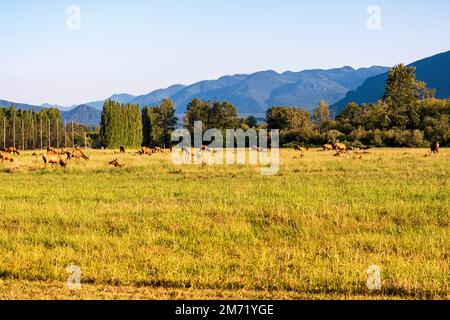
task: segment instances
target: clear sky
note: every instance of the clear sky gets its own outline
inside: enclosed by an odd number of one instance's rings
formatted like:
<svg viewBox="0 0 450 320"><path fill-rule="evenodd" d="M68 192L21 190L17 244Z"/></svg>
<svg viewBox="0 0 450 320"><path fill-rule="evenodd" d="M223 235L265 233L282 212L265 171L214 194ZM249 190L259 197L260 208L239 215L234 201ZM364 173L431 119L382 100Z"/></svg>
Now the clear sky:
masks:
<svg viewBox="0 0 450 320"><path fill-rule="evenodd" d="M295 71L311 68L328 68L349 65L355 67L378 65L390 66L400 62L408 63L441 52L450 50L450 0L413 1L399 0L346 0L342 1L328 0L305 1L299 0L62 0L0 0L0 99L35 104L47 102L67 106L106 98L115 93L144 94L156 89L177 83L189 84L200 80L217 78L225 74L246 73L271 69L281 72L288 70ZM368 14L366 9L371 5L377 5L381 10L381 30L372 30L367 27ZM67 7L76 4L81 10L81 30L69 30Z"/></svg>

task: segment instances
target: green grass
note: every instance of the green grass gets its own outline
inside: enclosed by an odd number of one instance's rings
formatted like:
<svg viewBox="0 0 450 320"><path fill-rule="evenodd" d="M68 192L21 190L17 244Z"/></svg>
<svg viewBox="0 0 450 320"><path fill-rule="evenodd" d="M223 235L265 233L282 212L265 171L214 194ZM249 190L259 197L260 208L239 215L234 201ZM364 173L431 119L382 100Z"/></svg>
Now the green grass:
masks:
<svg viewBox="0 0 450 320"><path fill-rule="evenodd" d="M73 293L65 289L66 267L74 263L82 268L82 288L80 298L103 298L132 297L135 289L137 298L168 298L167 292L178 292L173 297L205 298L209 296L235 298L257 297L262 298L425 298L436 299L449 297L450 207L450 150L444 149L439 156L424 157L425 149L378 149L356 162L350 155L332 157L333 153L310 150L302 160L295 151L283 150L279 175L263 177L255 166L178 166L171 163L169 154L139 157L132 152L120 156L110 151L88 151L90 161L73 161L65 168L43 169L42 161L31 157L31 152L21 154L13 165L0 164L0 282L11 290L0 292L3 298L70 298ZM372 292L366 288L366 268L375 264L382 268L382 291ZM117 170L106 164L115 158L126 165ZM129 294L120 295L121 289Z"/></svg>

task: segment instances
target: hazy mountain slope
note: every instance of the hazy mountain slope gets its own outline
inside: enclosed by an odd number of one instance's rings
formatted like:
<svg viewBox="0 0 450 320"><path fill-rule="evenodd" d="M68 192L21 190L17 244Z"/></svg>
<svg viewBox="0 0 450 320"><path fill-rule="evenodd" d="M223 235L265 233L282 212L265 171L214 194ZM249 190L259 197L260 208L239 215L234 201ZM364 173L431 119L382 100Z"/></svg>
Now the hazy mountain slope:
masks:
<svg viewBox="0 0 450 320"><path fill-rule="evenodd" d="M69 111L61 112L62 120L70 122L71 121L88 125L95 126L100 124L101 120L101 111L86 105L81 105Z"/></svg>
<svg viewBox="0 0 450 320"><path fill-rule="evenodd" d="M137 97L129 94L121 93L123 94L115 94L110 97L107 99L100 101L96 101L92 102L84 103L84 105L100 110L102 110L103 109L104 101L109 100L109 99L115 101L119 103L128 103Z"/></svg>
<svg viewBox="0 0 450 320"><path fill-rule="evenodd" d="M165 98L169 98L176 94L177 93L185 87L184 85L174 85L167 88L153 91L146 95L142 95L134 98L135 99L130 100L130 103L140 105L141 107L148 106L153 106L158 104Z"/></svg>
<svg viewBox="0 0 450 320"><path fill-rule="evenodd" d="M302 106L306 109L310 109L317 105L322 99L329 104L339 100L348 92L348 89L332 81L321 76L316 76L312 77L305 77L296 83L285 85L272 91L271 98L266 101L266 105L272 106L277 105L291 105Z"/></svg>
<svg viewBox="0 0 450 320"><path fill-rule="evenodd" d="M0 107L9 107L7 108L14 106L18 109L27 110L32 110L39 111L43 109L42 107L38 106L31 105L27 104L12 102L4 100L0 100Z"/></svg>
<svg viewBox="0 0 450 320"><path fill-rule="evenodd" d="M425 81L430 88L436 89L436 98L446 98L450 96L450 51L449 51L412 63L411 65L416 67L416 76L418 80ZM383 96L385 89L385 85L387 78L387 73L382 74L368 79L356 90L348 92L346 96L343 99L332 106L332 112L337 116L349 102L355 102L359 104L366 103L373 103L378 101Z"/></svg>

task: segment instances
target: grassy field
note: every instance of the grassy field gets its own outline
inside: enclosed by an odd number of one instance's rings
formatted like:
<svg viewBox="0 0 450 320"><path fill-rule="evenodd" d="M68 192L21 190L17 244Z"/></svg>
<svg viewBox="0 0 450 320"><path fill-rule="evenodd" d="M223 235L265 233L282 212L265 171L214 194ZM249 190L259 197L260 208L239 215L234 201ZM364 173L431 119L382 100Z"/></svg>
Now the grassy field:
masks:
<svg viewBox="0 0 450 320"><path fill-rule="evenodd" d="M111 151L89 150L90 160L71 161L66 168L43 169L43 163L26 152L17 157L14 164L0 164L0 296L5 299L93 299L249 298L254 299L392 299L450 299L450 149L444 149L438 156L424 157L426 149L376 149L357 161L349 154L333 158L333 152L308 151L303 159L292 150L282 150L280 172L275 176L262 176L255 166L179 166L172 164L169 153L141 157L132 152L120 156ZM75 292L66 289L66 268L73 263L82 269L82 289ZM371 291L366 287L367 267L378 264L382 272L382 291ZM122 168L108 167L107 163L115 158L126 165Z"/></svg>

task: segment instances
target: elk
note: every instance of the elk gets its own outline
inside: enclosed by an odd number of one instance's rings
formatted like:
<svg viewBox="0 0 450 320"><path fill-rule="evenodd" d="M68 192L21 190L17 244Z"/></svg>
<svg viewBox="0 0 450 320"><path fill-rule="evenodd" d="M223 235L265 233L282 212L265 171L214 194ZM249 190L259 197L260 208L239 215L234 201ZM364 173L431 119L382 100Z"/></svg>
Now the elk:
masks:
<svg viewBox="0 0 450 320"><path fill-rule="evenodd" d="M262 152L266 151L261 147L258 147L254 146L252 147L252 151Z"/></svg>
<svg viewBox="0 0 450 320"><path fill-rule="evenodd" d="M323 146L323 151L329 151L333 150L333 146L330 144L326 144L324 145Z"/></svg>
<svg viewBox="0 0 450 320"><path fill-rule="evenodd" d="M82 150L78 148L73 149L75 150L69 151L71 150L66 150L67 160L71 160L72 158L79 159L89 160L89 158L88 156L84 154Z"/></svg>
<svg viewBox="0 0 450 320"><path fill-rule="evenodd" d="M20 155L20 154L16 147L10 147L8 148L1 148L0 150L1 152L5 152L16 155Z"/></svg>
<svg viewBox="0 0 450 320"><path fill-rule="evenodd" d="M353 156L353 160L362 160L362 156L360 154L359 156L355 155Z"/></svg>
<svg viewBox="0 0 450 320"><path fill-rule="evenodd" d="M114 160L109 162L108 164L117 168L121 168L122 166L118 161L118 159L114 159Z"/></svg>
<svg viewBox="0 0 450 320"><path fill-rule="evenodd" d="M125 153L125 147L124 146L120 146L120 148L118 149L120 149L119 153Z"/></svg>
<svg viewBox="0 0 450 320"><path fill-rule="evenodd" d="M48 148L47 146L47 152L52 153L58 153L59 155L59 152L54 148L49 146Z"/></svg>
<svg viewBox="0 0 450 320"><path fill-rule="evenodd" d="M336 144L335 142L334 149L340 151L345 151L347 150L347 146L345 144L337 142Z"/></svg>
<svg viewBox="0 0 450 320"><path fill-rule="evenodd" d="M0 152L0 156L1 162L2 163L5 161L9 162L8 161L12 163L15 160L11 157L11 153L7 152Z"/></svg>
<svg viewBox="0 0 450 320"><path fill-rule="evenodd" d="M153 153L151 148L147 147L142 147L141 150L138 151L138 154L141 155L151 155Z"/></svg>
<svg viewBox="0 0 450 320"><path fill-rule="evenodd" d="M58 164L62 167L65 167L66 165L66 164L58 153L54 153L48 152L42 156L43 160L44 160L45 168L47 168L48 164L52 165L54 164Z"/></svg>
<svg viewBox="0 0 450 320"><path fill-rule="evenodd" d="M304 152L309 150L309 147L305 147L307 148L297 145L294 147L295 152L296 151Z"/></svg>
<svg viewBox="0 0 450 320"><path fill-rule="evenodd" d="M435 142L432 143L430 149L431 149L431 153L434 154L438 154L439 152L440 145L439 143L435 141Z"/></svg>

